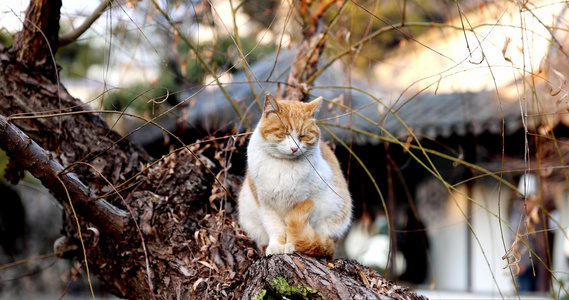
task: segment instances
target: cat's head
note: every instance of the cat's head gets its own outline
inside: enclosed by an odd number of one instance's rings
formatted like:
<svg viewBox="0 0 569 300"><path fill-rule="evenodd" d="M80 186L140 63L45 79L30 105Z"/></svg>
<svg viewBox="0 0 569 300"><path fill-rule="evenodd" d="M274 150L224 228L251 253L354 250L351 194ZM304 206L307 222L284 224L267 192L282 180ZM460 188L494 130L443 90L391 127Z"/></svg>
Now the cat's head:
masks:
<svg viewBox="0 0 569 300"><path fill-rule="evenodd" d="M265 147L268 153L276 157L285 158L297 158L310 153L316 148L320 140L320 130L316 124L315 116L318 111L322 100L322 96L308 103L293 101L280 101L275 99L272 95L268 94L265 99L264 109L260 123L258 128Z"/></svg>

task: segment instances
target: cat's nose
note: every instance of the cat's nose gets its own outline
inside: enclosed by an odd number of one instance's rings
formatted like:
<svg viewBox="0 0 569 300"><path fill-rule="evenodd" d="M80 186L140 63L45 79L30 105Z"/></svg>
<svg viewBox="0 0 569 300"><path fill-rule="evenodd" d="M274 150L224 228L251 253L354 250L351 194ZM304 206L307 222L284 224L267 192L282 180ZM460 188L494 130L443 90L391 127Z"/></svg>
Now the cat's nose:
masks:
<svg viewBox="0 0 569 300"><path fill-rule="evenodd" d="M291 147L292 152L294 153L298 151L298 147L293 147L295 146Z"/></svg>

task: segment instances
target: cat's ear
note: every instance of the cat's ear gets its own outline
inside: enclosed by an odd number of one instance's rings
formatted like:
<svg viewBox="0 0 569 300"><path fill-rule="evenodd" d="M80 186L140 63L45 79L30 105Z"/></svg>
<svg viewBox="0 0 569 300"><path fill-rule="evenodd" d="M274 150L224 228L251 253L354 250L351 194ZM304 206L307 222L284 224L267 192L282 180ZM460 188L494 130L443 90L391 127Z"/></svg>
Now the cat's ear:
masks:
<svg viewBox="0 0 569 300"><path fill-rule="evenodd" d="M308 103L308 104L310 108L312 117L317 117L315 116L319 113L322 103L322 101L323 97L321 96L319 97Z"/></svg>
<svg viewBox="0 0 569 300"><path fill-rule="evenodd" d="M270 93L268 93L265 98L264 109L264 115L267 116L268 116L269 113L273 112L278 113L280 110L280 108L274 96Z"/></svg>

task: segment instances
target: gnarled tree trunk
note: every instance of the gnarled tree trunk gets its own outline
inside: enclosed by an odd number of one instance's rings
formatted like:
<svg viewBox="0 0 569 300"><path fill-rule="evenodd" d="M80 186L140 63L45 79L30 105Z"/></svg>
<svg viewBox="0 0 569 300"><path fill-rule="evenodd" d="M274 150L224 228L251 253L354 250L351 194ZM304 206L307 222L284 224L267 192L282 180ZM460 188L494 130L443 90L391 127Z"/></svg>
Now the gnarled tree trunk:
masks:
<svg viewBox="0 0 569 300"><path fill-rule="evenodd" d="M27 169L52 192L65 209L63 236L55 245L64 257L77 257L81 262L85 254L90 269L107 289L118 296L131 299L254 298L265 295L281 296L302 295L309 298L344 299L400 298L402 294L416 299L420 297L394 285L370 270L353 262L337 260L328 262L296 255L281 255L260 258L256 248L237 225L235 209L236 203L212 192L222 189L212 174L219 171L219 166L206 167L194 151L198 145L174 153L157 163L142 149L110 129L101 116L70 95L58 80L57 68L53 56L58 47L59 13L61 0L32 0L27 12L23 31L17 34L12 48L0 50L0 116L0 138L0 147L6 151L12 161L10 174L20 174L18 168ZM223 174L226 185L233 194L238 185L235 176Z"/></svg>

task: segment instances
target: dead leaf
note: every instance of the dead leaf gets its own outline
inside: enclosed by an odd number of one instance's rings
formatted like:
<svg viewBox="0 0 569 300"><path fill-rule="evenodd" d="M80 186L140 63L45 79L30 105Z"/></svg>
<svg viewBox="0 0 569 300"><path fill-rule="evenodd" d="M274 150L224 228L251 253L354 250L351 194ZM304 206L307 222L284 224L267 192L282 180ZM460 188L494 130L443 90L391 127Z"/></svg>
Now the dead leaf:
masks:
<svg viewBox="0 0 569 300"><path fill-rule="evenodd" d="M558 77L559 81L559 85L557 90L553 91L553 87L550 87L550 94L551 96L555 96L559 94L563 89L562 87L566 84L566 78L563 74L558 71L554 69L551 69L552 72Z"/></svg>
<svg viewBox="0 0 569 300"><path fill-rule="evenodd" d="M127 0L126 3L127 8L132 9L136 12L137 10L137 4L139 3L136 3L142 1L140 0Z"/></svg>
<svg viewBox="0 0 569 300"><path fill-rule="evenodd" d="M344 98L343 93L337 97L331 100L328 105L328 110L331 110L336 102L342 105L344 104Z"/></svg>
<svg viewBox="0 0 569 300"><path fill-rule="evenodd" d="M214 269L212 265L209 263L205 261L198 261L198 263L199 263L207 267L208 267L208 268L213 270Z"/></svg>
<svg viewBox="0 0 569 300"><path fill-rule="evenodd" d="M205 283L206 288L207 286L207 279L201 278L200 278L192 285L192 289L195 291L196 291L198 287L201 283ZM200 288L200 290L206 289L204 288Z"/></svg>
<svg viewBox="0 0 569 300"><path fill-rule="evenodd" d="M505 60L511 63L512 62L510 58L506 56L506 52L511 41L510 37L506 37L502 51L503 56Z"/></svg>

